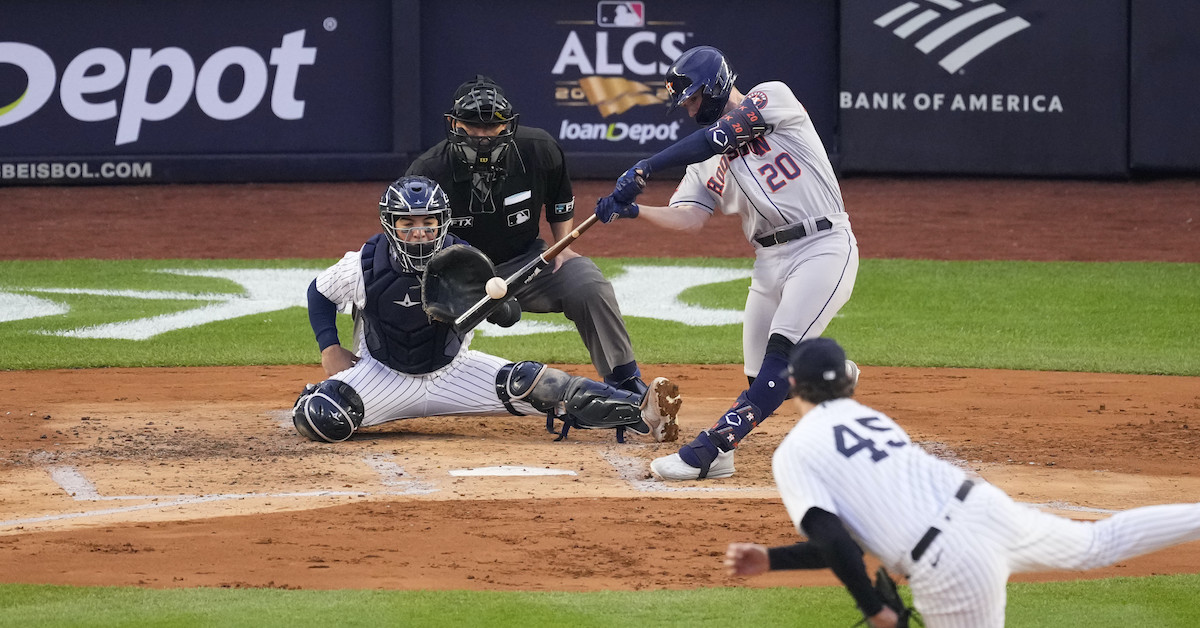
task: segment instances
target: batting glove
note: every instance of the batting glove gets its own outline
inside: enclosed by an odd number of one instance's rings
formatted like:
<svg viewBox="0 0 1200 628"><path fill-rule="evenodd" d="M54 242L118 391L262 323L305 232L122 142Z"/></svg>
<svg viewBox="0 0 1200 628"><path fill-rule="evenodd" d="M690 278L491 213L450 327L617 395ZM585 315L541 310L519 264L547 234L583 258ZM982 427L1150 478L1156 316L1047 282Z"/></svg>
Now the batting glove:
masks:
<svg viewBox="0 0 1200 628"><path fill-rule="evenodd" d="M618 218L636 218L640 212L637 203L620 204L611 195L602 198L598 201L595 209L595 213L601 222L608 223Z"/></svg>
<svg viewBox="0 0 1200 628"><path fill-rule="evenodd" d="M650 175L651 169L648 160L641 160L633 167L628 170L617 180L612 197L621 205L627 205L633 203L639 194L644 191L647 179Z"/></svg>

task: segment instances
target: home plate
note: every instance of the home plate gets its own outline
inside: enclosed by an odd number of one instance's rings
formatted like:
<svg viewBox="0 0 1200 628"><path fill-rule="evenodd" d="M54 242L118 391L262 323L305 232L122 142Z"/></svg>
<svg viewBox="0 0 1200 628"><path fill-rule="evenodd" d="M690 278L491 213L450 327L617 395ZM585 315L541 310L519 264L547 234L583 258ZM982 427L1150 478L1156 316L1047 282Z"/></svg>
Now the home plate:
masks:
<svg viewBox="0 0 1200 628"><path fill-rule="evenodd" d="M497 466L490 467L455 469L449 471L450 476L542 476L565 475L576 475L575 471L559 469L513 466Z"/></svg>

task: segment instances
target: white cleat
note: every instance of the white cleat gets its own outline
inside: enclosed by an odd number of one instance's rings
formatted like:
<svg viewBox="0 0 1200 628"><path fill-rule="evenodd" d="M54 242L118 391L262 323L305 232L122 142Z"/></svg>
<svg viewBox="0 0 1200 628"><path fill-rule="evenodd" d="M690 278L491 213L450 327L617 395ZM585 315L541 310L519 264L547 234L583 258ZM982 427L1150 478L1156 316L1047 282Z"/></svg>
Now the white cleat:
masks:
<svg viewBox="0 0 1200 628"><path fill-rule="evenodd" d="M847 359L846 362L846 371L848 376L855 386L857 386L859 378L860 370L856 363Z"/></svg>
<svg viewBox="0 0 1200 628"><path fill-rule="evenodd" d="M676 418L682 403L678 385L663 377L658 377L651 382L643 398L642 405L642 418L650 428L650 433L657 442L668 442L677 440L679 431Z"/></svg>
<svg viewBox="0 0 1200 628"><path fill-rule="evenodd" d="M655 459L651 464L651 470L655 475L664 480L683 481L700 479L701 469L690 465L683 461L677 452L670 455ZM721 451L711 465L706 478L711 479L717 479L732 476L735 470L733 460L735 451L731 450L727 452Z"/></svg>

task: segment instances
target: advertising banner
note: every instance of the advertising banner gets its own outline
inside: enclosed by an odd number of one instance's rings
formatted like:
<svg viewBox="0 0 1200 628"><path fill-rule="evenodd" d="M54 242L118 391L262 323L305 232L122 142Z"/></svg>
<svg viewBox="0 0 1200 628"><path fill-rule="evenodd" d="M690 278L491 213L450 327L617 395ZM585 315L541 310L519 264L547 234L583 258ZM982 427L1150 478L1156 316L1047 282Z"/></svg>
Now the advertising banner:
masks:
<svg viewBox="0 0 1200 628"><path fill-rule="evenodd" d="M1134 169L1200 171L1200 92L1200 44L1196 41L1200 28L1200 3L1195 0L1155 0L1155 2L1133 2L1131 18L1131 113L1131 162Z"/></svg>
<svg viewBox="0 0 1200 628"><path fill-rule="evenodd" d="M520 124L546 129L565 149L574 176L615 176L641 157L647 156L700 128L681 112L667 116L662 75L677 56L691 47L708 44L724 51L738 75L736 84L744 94L761 81L785 81L808 109L826 145L832 152L836 115L837 47L836 4L823 0L748 4L675 0L560 2L553 0L516 0L502 4L425 2L421 6L423 83L422 134L426 148L444 138L443 114L449 109L456 86L480 73L497 80L520 115Z"/></svg>
<svg viewBox="0 0 1200 628"><path fill-rule="evenodd" d="M284 3L248 3L229 0L124 1L97 3L8 0L0 24L0 183L114 182L163 179L167 171L184 180L197 177L187 172L189 158L211 175L248 165L266 178L287 164L263 157L303 155L302 164L321 154L380 154L393 152L392 69L392 2L388 0L341 2L294 0ZM408 58L416 59L416 41L412 41Z"/></svg>
<svg viewBox="0 0 1200 628"><path fill-rule="evenodd" d="M1128 173L1128 35L1128 0L1091 0L1087 2L1062 2L1058 0L842 0L841 5L841 145L843 170L860 172L1054 176L1067 175L1121 176Z"/></svg>

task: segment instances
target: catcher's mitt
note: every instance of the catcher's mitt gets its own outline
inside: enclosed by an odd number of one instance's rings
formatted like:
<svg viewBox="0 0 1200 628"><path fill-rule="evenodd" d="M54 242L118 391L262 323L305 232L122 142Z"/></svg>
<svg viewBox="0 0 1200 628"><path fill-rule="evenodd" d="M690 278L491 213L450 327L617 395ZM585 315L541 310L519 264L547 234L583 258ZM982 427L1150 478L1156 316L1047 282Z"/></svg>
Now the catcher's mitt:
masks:
<svg viewBox="0 0 1200 628"><path fill-rule="evenodd" d="M896 583L884 567L880 566L877 570L874 586L877 593L883 601L884 605L892 609L897 615L896 628L907 628L913 623L922 626L924 625L915 609L908 607L900 596ZM865 616L863 621L858 625L865 624L870 625L869 621Z"/></svg>
<svg viewBox="0 0 1200 628"><path fill-rule="evenodd" d="M448 323L452 323L473 305L486 296L485 283L495 275L493 264L481 251L468 246L457 244L443 248L433 255L427 264L422 279L422 305L430 319Z"/></svg>

